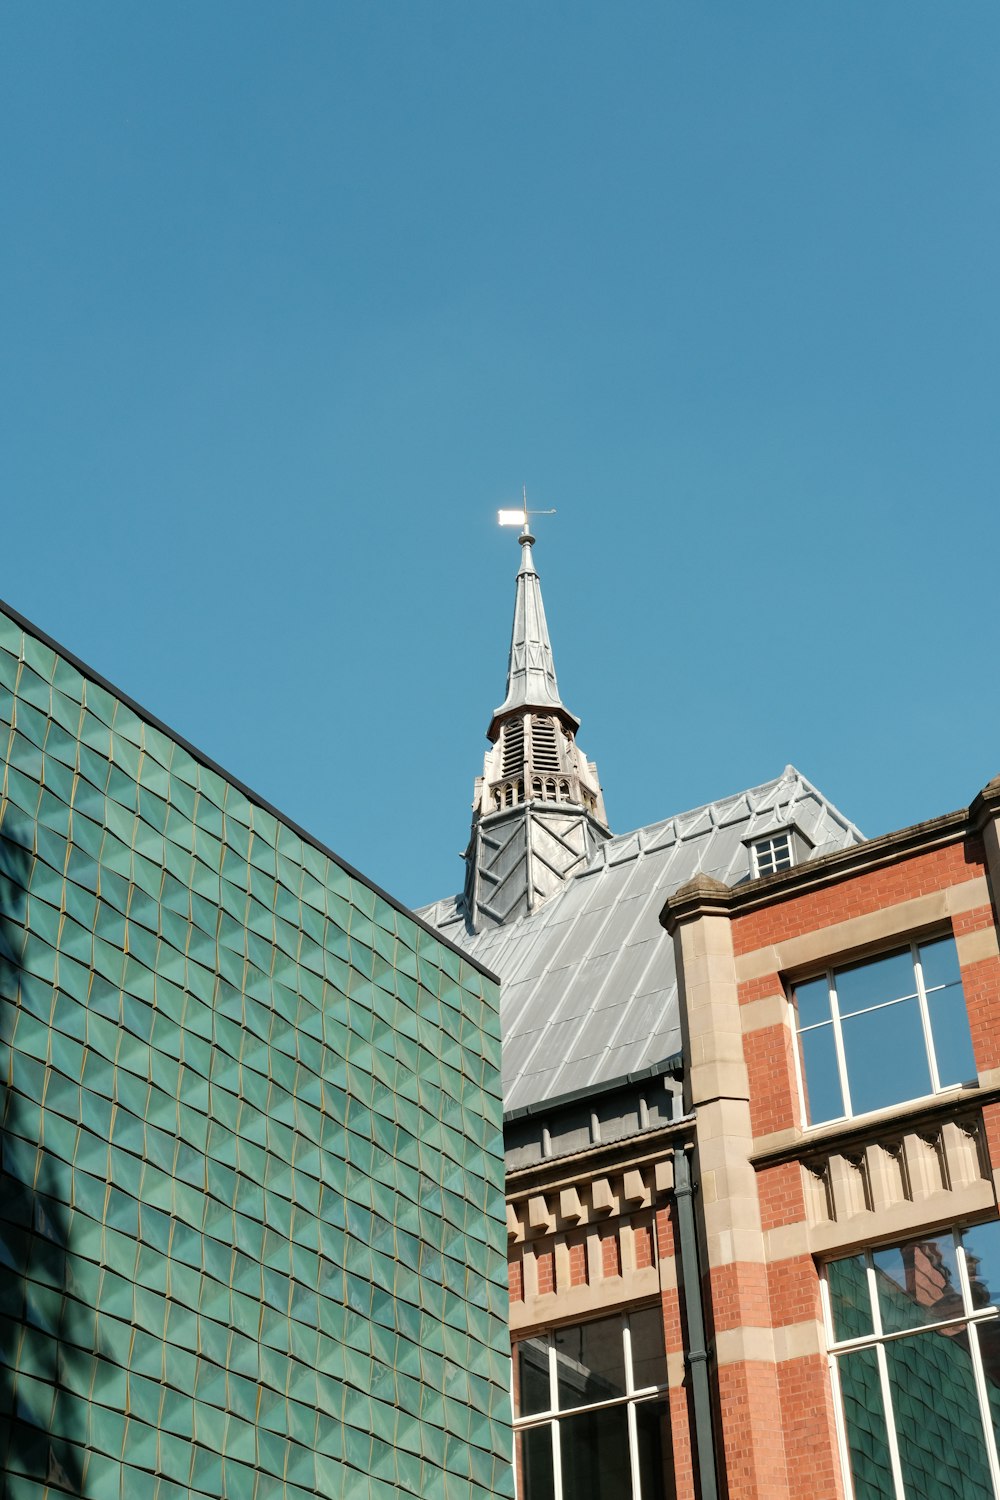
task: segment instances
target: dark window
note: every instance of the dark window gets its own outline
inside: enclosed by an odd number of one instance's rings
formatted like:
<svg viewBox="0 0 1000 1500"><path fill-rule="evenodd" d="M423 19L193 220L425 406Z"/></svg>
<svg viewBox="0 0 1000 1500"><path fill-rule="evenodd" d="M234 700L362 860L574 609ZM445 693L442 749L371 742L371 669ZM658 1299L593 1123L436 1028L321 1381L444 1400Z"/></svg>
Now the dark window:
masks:
<svg viewBox="0 0 1000 1500"><path fill-rule="evenodd" d="M514 1347L517 1490L519 1500L657 1500L674 1495L669 1465L670 1448L662 1319L658 1307L569 1326L517 1342Z"/></svg>

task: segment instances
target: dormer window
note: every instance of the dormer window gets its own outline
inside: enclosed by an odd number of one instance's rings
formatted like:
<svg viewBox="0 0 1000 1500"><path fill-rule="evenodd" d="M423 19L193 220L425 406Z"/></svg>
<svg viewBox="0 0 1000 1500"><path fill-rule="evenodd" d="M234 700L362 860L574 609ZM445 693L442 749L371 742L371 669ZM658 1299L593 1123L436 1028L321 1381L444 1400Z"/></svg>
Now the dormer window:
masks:
<svg viewBox="0 0 1000 1500"><path fill-rule="evenodd" d="M795 863L790 829L754 841L751 846L752 868L754 878L772 874L791 867Z"/></svg>

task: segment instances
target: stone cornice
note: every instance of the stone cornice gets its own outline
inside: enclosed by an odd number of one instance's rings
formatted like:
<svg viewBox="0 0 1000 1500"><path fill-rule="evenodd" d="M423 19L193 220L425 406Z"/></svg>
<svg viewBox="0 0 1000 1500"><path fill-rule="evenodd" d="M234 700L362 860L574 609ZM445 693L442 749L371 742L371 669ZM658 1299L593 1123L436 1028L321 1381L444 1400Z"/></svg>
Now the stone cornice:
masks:
<svg viewBox="0 0 1000 1500"><path fill-rule="evenodd" d="M506 1175L506 1194L508 1201L514 1201L538 1192L551 1191L575 1184L580 1178L600 1172L629 1170L654 1162L689 1137L693 1140L694 1119L686 1116L683 1120L615 1142L597 1144L572 1154L548 1159L525 1168L508 1171Z"/></svg>

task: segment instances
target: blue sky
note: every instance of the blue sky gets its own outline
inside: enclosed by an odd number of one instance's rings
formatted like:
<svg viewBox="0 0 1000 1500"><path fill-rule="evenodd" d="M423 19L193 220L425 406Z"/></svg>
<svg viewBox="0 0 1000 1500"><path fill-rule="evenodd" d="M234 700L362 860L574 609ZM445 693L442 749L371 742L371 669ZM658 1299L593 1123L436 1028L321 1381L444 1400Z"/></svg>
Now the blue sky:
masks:
<svg viewBox="0 0 1000 1500"><path fill-rule="evenodd" d="M616 832L770 778L791 760L871 835L957 807L1000 769L1000 711L995 674L1000 220L1000 10L992 0L940 3L515 3L33 4L20 0L0 14L0 490L3 516L0 595L395 894L415 904L456 889L485 726L503 691L517 545L493 518L527 484L531 502L559 513L538 525L537 554L563 695L599 768Z"/></svg>

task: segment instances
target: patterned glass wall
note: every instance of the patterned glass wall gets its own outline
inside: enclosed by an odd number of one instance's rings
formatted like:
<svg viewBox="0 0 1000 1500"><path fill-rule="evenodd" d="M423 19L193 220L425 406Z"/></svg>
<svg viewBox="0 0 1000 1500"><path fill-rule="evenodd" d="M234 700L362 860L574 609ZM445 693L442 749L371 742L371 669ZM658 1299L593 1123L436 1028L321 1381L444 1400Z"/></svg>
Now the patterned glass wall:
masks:
<svg viewBox="0 0 1000 1500"><path fill-rule="evenodd" d="M397 1495L480 1500L512 1490L496 986L456 952L68 660L0 613L0 1087L3 1091L0 1214L0 1454L9 1500L67 1492L94 1500L186 1500L190 1495L252 1500L384 1500Z"/></svg>

